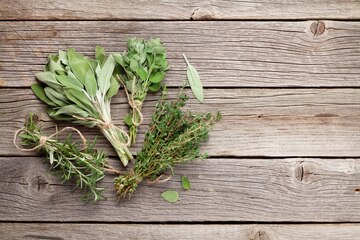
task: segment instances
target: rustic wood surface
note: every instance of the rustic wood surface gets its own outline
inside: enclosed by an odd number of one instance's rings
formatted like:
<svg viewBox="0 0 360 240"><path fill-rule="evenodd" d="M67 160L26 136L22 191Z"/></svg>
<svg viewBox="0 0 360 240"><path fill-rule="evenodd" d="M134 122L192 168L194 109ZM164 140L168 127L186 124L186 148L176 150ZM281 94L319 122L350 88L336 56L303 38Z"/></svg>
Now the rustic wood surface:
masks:
<svg viewBox="0 0 360 240"><path fill-rule="evenodd" d="M183 52L197 68L202 77L205 86L210 87L352 87L360 87L359 77L360 73L360 22L318 21L276 22L249 21L243 22L228 21L200 22L153 22L131 21L123 22L93 21L27 21L13 22L5 21L0 23L0 85L6 87L26 87L35 82L35 74L42 70L48 55L62 49L74 47L79 51L93 57L95 46L99 44L109 51L124 51L126 47L126 38L135 36L148 38L156 36L161 38L167 48L171 67L167 77L167 83L171 86L179 86L186 78L186 66L182 56Z"/></svg>
<svg viewBox="0 0 360 240"><path fill-rule="evenodd" d="M107 188L105 195L108 199L98 204L84 204L80 199L81 195L78 191L74 191L74 186L68 183L61 184L56 177L47 173L48 166L42 157L1 157L0 182L1 195L0 202L0 218L4 221L58 221L113 222L223 222L333 222L360 222L359 182L360 174L360 159L335 159L299 158L273 159L249 158L212 158L205 161L196 161L177 167L174 175L170 181L160 184L142 183L131 199L123 199L117 203L113 188L112 176L106 177L99 185ZM181 201L175 204L166 203L159 194L168 189L179 189ZM193 182L191 191L180 190L180 177L185 174ZM118 167L120 161L114 158L109 164Z"/></svg>
<svg viewBox="0 0 360 240"><path fill-rule="evenodd" d="M218 1L210 0L199 1L181 0L140 1L108 0L104 3L98 0L73 0L69 1L53 0L38 1L34 0L14 0L10 1L2 0L0 6L0 19L7 20L16 20L20 19L25 20L67 20L71 19L94 20L102 19L111 20L147 20L151 19L168 20L202 20L235 19L242 20L251 19L274 20L283 19L360 19L360 3L356 0L293 0L288 2L280 0L234 0L230 1L222 0Z"/></svg>
<svg viewBox="0 0 360 240"><path fill-rule="evenodd" d="M221 109L223 119L215 125L208 143L204 145L204 149L212 156L316 156L344 156L353 157L360 156L360 134L354 134L360 132L360 89L218 89L205 89L205 104L199 104L194 98L189 101L188 108L196 112L215 112ZM43 126L47 128L49 133L55 132L54 123L46 114L46 106L35 97L29 89L2 89L0 97L0 114L2 118L2 138L0 138L0 155L35 155L31 152L18 152L12 144L13 133L23 126L25 117L31 111L39 114L44 121ZM129 109L123 92L113 99L112 112L115 123L120 126L123 118ZM134 154L140 148L146 128L150 120L149 118L158 95L149 95L143 109L145 117L144 123L140 129L139 141L133 150ZM99 137L98 146L106 149L109 154L114 154L110 145L104 137ZM80 127L90 139L102 134L96 129L91 129ZM179 90L173 88L169 97L175 97ZM59 126L66 126L70 123L59 122Z"/></svg>
<svg viewBox="0 0 360 240"><path fill-rule="evenodd" d="M287 239L296 240L302 240L317 239L322 235L321 239L334 240L357 240L360 233L360 228L359 224L339 224L283 225L268 224L218 225L191 225L187 224L183 225L163 224L159 225L143 224L136 225L126 224L111 224L107 225L101 224L14 224L0 223L0 234L8 240L29 239L76 240L88 240L89 236L96 236L98 240L116 240L120 239L147 240L155 239L160 240L178 239L189 240L197 239L216 240L222 239L233 240L283 240Z"/></svg>
<svg viewBox="0 0 360 240"><path fill-rule="evenodd" d="M360 29L360 2L356 0L299 0L189 1L120 1L72 0L68 1L0 0L0 239L239 239L252 240L359 239L360 231ZM209 140L203 147L211 156L206 161L196 161L177 167L170 181L160 184L142 183L131 200L123 199L117 203L112 186L112 176L107 176L100 184L106 188L107 200L96 204L85 204L79 199L81 195L71 183L61 183L59 179L47 172L48 166L41 154L19 152L12 144L14 131L22 127L25 116L31 111L40 115L47 133L53 132L55 123L61 127L69 124L51 121L45 112L45 106L31 94L29 86L36 82L34 75L42 69L49 54L71 47L91 57L96 45L102 45L109 52L126 50L127 37L160 37L167 49L171 68L165 80L170 87L170 96L175 97L177 88L186 78L186 66L182 56L184 52L200 73L205 88L205 103L201 105L191 98L188 106L195 112L222 110L223 120L214 127ZM120 125L128 107L121 92L112 102L112 112L115 124ZM144 106L145 121L140 130L139 143L131 150L135 153L140 148L149 118L158 95L150 95ZM180 190L181 202L170 204L161 199L160 192L170 189ZM192 181L192 191L181 191L180 178L184 174ZM98 147L104 149L111 156L115 156L109 144L100 135ZM90 138L99 134L97 130L79 127ZM120 168L119 160L112 157L109 164Z"/></svg>

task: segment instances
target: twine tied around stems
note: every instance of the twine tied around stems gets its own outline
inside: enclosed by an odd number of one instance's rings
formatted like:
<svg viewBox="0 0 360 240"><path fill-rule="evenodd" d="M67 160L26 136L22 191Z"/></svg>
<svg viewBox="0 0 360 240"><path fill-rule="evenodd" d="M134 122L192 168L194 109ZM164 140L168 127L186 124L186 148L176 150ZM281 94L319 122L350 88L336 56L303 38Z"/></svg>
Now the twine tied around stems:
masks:
<svg viewBox="0 0 360 240"><path fill-rule="evenodd" d="M61 133L65 131L73 131L77 133L80 137L83 143L85 149L87 147L87 143L85 138L81 132L77 129L73 127L66 127L62 129L59 131L57 131L53 134L49 136L43 136L45 135L40 136L38 145L32 148L23 148L18 145L16 141L18 136L21 132L24 132L31 133L30 131L23 127L15 132L13 142L16 148L19 150L27 152L33 151L39 149L45 145L47 141L51 140L53 138Z"/></svg>
<svg viewBox="0 0 360 240"><path fill-rule="evenodd" d="M132 114L133 126L134 124L137 128L143 121L143 116L141 112L142 104L143 104L141 101L137 100L134 99L134 95L133 94L135 90L135 83L136 79L135 76L132 82L132 86L131 97L130 95L123 80L118 76L120 75L116 75L116 77L124 87L128 102L132 109L133 109ZM137 121L136 115L136 111L139 117L139 120Z"/></svg>

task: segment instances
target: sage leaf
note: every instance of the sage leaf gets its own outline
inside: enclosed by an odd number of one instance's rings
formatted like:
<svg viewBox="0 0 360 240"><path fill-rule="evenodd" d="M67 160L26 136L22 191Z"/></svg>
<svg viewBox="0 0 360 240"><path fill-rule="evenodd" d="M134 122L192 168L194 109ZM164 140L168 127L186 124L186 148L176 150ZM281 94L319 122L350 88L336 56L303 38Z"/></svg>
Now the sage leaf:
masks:
<svg viewBox="0 0 360 240"><path fill-rule="evenodd" d="M59 59L62 64L67 65L68 65L67 54L65 51L59 50Z"/></svg>
<svg viewBox="0 0 360 240"><path fill-rule="evenodd" d="M161 194L162 198L168 202L170 203L174 203L178 201L179 197L179 193L176 191L170 190L168 190L162 193Z"/></svg>
<svg viewBox="0 0 360 240"><path fill-rule="evenodd" d="M89 59L82 55L78 53L72 48L71 48L67 50L68 60L69 65L76 78L80 80L80 81L84 86L86 74L91 67L91 64Z"/></svg>
<svg viewBox="0 0 360 240"><path fill-rule="evenodd" d="M56 78L60 84L61 83L64 86L68 88L76 89L81 91L83 88L83 87L82 83L78 80L74 78L64 75L57 75Z"/></svg>
<svg viewBox="0 0 360 240"><path fill-rule="evenodd" d="M89 116L89 114L85 111L80 108L76 105L66 105L58 110L55 114L55 115L64 114L71 116L77 116L84 117L84 118Z"/></svg>
<svg viewBox="0 0 360 240"><path fill-rule="evenodd" d="M50 87L45 87L44 90L46 95L52 102L58 106L62 106L60 107L67 105L65 102L57 98L53 93L53 91L57 92L55 90Z"/></svg>
<svg viewBox="0 0 360 240"><path fill-rule="evenodd" d="M182 184L182 188L185 190L190 190L191 186L190 180L185 176L182 176L181 179Z"/></svg>
<svg viewBox="0 0 360 240"><path fill-rule="evenodd" d="M96 111L95 110L92 104L84 92L74 89L70 89L70 88L64 90L67 98L84 110L90 114L94 115Z"/></svg>
<svg viewBox="0 0 360 240"><path fill-rule="evenodd" d="M41 72L36 74L36 78L41 82L42 82L51 87L55 89L60 91L62 88L61 84L57 81L56 76L54 73L48 72Z"/></svg>
<svg viewBox="0 0 360 240"><path fill-rule="evenodd" d="M106 95L107 98L109 99L113 97L113 96L117 94L118 90L119 90L120 84L115 78L113 75L110 80L110 87Z"/></svg>
<svg viewBox="0 0 360 240"><path fill-rule="evenodd" d="M104 65L106 58L105 49L100 46L96 46L95 51L95 59L97 60L101 67Z"/></svg>
<svg viewBox="0 0 360 240"><path fill-rule="evenodd" d="M86 75L85 80L85 88L88 94L93 97L96 94L97 90L97 82L94 74L92 70L90 69L89 69Z"/></svg>
<svg viewBox="0 0 360 240"><path fill-rule="evenodd" d="M46 95L48 91L52 96L53 96L58 99L66 103L69 103L68 99L61 93L60 93L52 88L50 87L46 87L44 88Z"/></svg>
<svg viewBox="0 0 360 240"><path fill-rule="evenodd" d="M32 84L31 87L32 90L35 95L42 101L51 106L55 106L57 105L53 103L46 95L43 87L39 84Z"/></svg>
<svg viewBox="0 0 360 240"><path fill-rule="evenodd" d="M110 87L110 80L112 76L115 66L115 61L112 55L110 55L107 59L100 71L98 75L98 86L100 91L105 95Z"/></svg>
<svg viewBox="0 0 360 240"><path fill-rule="evenodd" d="M188 66L187 71L187 77L191 88L194 95L200 103L203 103L204 99L203 92L203 88L199 75L197 71L188 61L184 53L183 56Z"/></svg>

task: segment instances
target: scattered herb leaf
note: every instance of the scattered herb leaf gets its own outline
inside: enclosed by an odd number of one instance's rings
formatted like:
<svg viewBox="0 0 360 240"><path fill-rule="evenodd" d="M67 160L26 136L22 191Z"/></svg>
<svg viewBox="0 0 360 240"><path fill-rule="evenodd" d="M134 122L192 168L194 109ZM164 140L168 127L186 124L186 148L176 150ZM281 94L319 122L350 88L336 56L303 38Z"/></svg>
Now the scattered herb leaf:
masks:
<svg viewBox="0 0 360 240"><path fill-rule="evenodd" d="M191 186L190 180L185 176L182 176L181 178L182 184L182 188L185 190L190 190Z"/></svg>
<svg viewBox="0 0 360 240"><path fill-rule="evenodd" d="M163 199L170 203L176 203L178 201L179 197L179 193L176 191L171 190L167 190L167 191L162 192L161 195Z"/></svg>
<svg viewBox="0 0 360 240"><path fill-rule="evenodd" d="M188 81L194 95L200 103L203 103L204 99L202 82L201 81L198 73L196 69L190 64L185 55L184 53L183 56L188 66L187 71L187 75Z"/></svg>

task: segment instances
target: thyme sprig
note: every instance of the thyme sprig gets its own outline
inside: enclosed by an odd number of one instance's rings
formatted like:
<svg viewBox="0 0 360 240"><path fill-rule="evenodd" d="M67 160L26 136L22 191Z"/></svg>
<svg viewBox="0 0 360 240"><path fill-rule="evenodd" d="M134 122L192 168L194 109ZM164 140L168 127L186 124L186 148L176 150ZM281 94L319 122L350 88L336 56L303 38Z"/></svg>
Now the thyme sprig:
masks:
<svg viewBox="0 0 360 240"><path fill-rule="evenodd" d="M179 96L174 102L167 99L166 91L164 91L162 97L155 107L155 111L152 118L149 128L145 135L144 145L138 154L133 170L127 172L114 179L114 184L119 198L121 198L132 195L141 181L147 179L154 181L159 178L169 169L173 172L174 166L177 164L184 163L196 159L203 159L208 156L200 151L200 144L208 139L208 134L211 127L215 122L220 120L221 116L219 112L215 114L208 113L204 114L194 114L189 111L183 111L182 109L185 105L189 97L181 91Z"/></svg>
<svg viewBox="0 0 360 240"><path fill-rule="evenodd" d="M50 166L49 170L61 178L63 182L66 181L75 181L76 187L83 190L83 194L82 199L86 201L92 200L97 201L103 199L103 194L104 188L98 187L97 183L105 176L105 172L108 167L110 171L113 171L111 167L105 164L107 158L102 151L96 151L94 147L96 139L90 144L86 144L84 141L85 146L84 149L80 149L77 143L72 138L71 134L67 135L64 141L60 141L54 137L60 133L67 129L78 131L74 128L65 128L47 137L43 134L40 125L36 121L34 115L30 114L25 124L24 128L20 129L15 136L14 143L17 147L16 140L17 135L21 140L21 145L27 147L26 149L21 148L21 150L29 151L34 150L45 152L46 158L49 162ZM80 137L85 141L82 135Z"/></svg>

